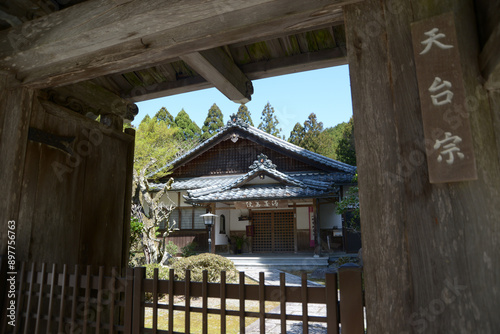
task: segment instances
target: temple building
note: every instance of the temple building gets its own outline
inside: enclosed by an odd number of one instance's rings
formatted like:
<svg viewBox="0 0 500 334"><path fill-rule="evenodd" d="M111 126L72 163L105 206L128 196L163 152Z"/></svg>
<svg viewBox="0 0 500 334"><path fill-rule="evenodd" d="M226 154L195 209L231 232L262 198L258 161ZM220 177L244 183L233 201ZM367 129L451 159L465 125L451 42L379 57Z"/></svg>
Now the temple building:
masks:
<svg viewBox="0 0 500 334"><path fill-rule="evenodd" d="M212 234L213 246L212 251L223 252L229 249L237 251L243 238L243 251L256 253L357 251L360 246L359 235L353 235L344 229L342 216L335 212L336 204L353 184L356 167L332 159L304 149L249 125L234 116L213 136L165 166L172 172L156 186L161 188L168 178L172 177L174 181L164 200L177 206L170 216L170 221L175 222L177 230L167 237L180 247L195 241L201 251L207 247L207 232L201 215L210 212L218 215Z"/></svg>

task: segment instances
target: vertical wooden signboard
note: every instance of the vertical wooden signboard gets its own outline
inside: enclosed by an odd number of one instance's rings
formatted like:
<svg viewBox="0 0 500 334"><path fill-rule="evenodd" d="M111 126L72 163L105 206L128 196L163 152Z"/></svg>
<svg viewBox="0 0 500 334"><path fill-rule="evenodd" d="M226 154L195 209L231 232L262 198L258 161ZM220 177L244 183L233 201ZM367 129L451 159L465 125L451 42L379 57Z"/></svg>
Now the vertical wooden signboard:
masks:
<svg viewBox="0 0 500 334"><path fill-rule="evenodd" d="M453 12L413 23L411 28L414 53L426 146L430 183L458 182L477 179L477 174L468 111L464 108L466 100Z"/></svg>

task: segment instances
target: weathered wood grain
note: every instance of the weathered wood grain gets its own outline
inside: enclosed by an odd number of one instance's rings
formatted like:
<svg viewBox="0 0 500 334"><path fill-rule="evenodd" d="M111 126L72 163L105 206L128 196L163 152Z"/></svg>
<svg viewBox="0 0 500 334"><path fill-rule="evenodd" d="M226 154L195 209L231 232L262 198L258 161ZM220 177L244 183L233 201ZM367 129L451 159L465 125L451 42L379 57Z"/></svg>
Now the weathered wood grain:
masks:
<svg viewBox="0 0 500 334"><path fill-rule="evenodd" d="M483 48L481 53L479 57L479 62L482 74L486 81L485 87L489 90L500 90L500 23L498 23L492 32L486 43Z"/></svg>
<svg viewBox="0 0 500 334"><path fill-rule="evenodd" d="M133 120L138 112L138 108L135 104L125 100L107 89L94 83L91 80L79 83L52 89L50 91L51 98L56 102L59 100L68 101L67 106L63 105L63 106L71 108L71 100L76 99L82 104L85 104L89 110L96 114L102 115L107 114L111 114L119 116L124 119Z"/></svg>
<svg viewBox="0 0 500 334"><path fill-rule="evenodd" d="M249 2L244 0L232 1L223 0L204 2L193 0L167 3L161 0L133 1L121 4L111 0L103 1L89 1L46 16L0 34L0 68L15 71L25 84L35 87L47 87L71 83L111 73L142 68L158 64L164 60L185 54L245 40L250 37L259 38L275 35L277 31L284 33L325 24L337 16L340 6L357 1L353 0L313 0L305 2L297 0L262 0ZM9 35L21 39L17 44L8 40Z"/></svg>
<svg viewBox="0 0 500 334"><path fill-rule="evenodd" d="M21 228L18 219L19 205L23 173L25 162L25 156L29 123L32 108L33 94L32 90L19 88L15 89L11 89L7 88L16 80L9 75L0 74L0 182L2 189L0 196L0 221L2 226L6 226L7 222L11 220L16 221L17 228ZM7 230L3 228L0 232L0 252L6 253L7 243ZM22 244L16 249L23 251Z"/></svg>
<svg viewBox="0 0 500 334"><path fill-rule="evenodd" d="M209 81L222 93L232 101L238 103L246 103L250 101L253 93L253 85L246 75L236 66L227 53L220 48L214 48L214 49L191 53L181 56L181 59L185 61L188 65L208 81Z"/></svg>
<svg viewBox="0 0 500 334"><path fill-rule="evenodd" d="M356 145L358 164L364 264L368 329L375 333L411 333L415 332L438 333L495 333L500 327L500 323L493 310L498 307L499 293L490 289L497 285L495 278L500 276L500 268L493 266L495 256L500 252L498 221L500 214L500 170L496 137L499 132L492 127L492 111L479 80L477 31L475 27L473 3L469 0L432 2L414 1L409 2L368 0L362 4L344 7L353 100ZM455 14L459 44L466 96L475 102L469 112L479 176L477 181L433 185L429 183L425 158L425 147L409 23L444 13L449 11Z"/></svg>

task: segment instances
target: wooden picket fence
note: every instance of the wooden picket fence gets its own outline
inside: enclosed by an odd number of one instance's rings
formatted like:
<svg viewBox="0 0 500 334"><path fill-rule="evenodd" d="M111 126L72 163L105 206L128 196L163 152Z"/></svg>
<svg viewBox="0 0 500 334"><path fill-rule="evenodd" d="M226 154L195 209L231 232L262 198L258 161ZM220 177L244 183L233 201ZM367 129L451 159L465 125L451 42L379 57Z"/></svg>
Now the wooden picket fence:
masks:
<svg viewBox="0 0 500 334"><path fill-rule="evenodd" d="M208 318L210 314L220 317L220 333L226 333L226 317L239 317L239 332L245 334L245 318L258 318L261 333L266 333L266 319L274 319L280 322L281 332L285 334L287 322L298 321L302 323L303 333L308 333L308 323L326 323L327 333L339 333L339 324L343 334L364 334L362 275L360 267L342 267L338 274L327 274L325 287L308 287L305 273L302 277L301 286L285 286L285 274L280 275L280 286L265 285L263 272L260 276L258 284L245 284L245 275L240 271L238 283L226 283L226 272L221 272L221 283L209 283L205 270L202 282L190 282L190 272L186 270L186 281L175 281L174 270L169 270L169 280L160 280L156 269L152 279L145 279L145 268L128 269L122 275L112 268L108 273L103 266L94 273L89 265L82 271L80 266L75 266L72 272L65 264L60 271L56 265L51 266L22 263L17 273L15 301L16 305L15 316L5 308L11 300L5 292L1 328L2 333L166 333L174 333L175 312L184 312L184 333L191 333L191 314L201 313L203 333L207 333L209 325ZM309 315L308 304L324 304L327 316ZM287 303L301 303L302 315L287 314ZM158 329L159 312L168 312L168 329ZM280 313L270 313L265 310L266 302L276 302L280 307ZM257 301L259 310L254 312L246 311L245 306L247 301ZM151 328L145 328L145 309L152 310ZM234 310L226 308L227 300L236 299L240 309ZM220 302L220 308L209 308L208 298L217 298ZM202 306L194 308L191 304L191 298L201 298ZM182 295L184 302L181 306L173 300ZM15 327L8 323L15 318Z"/></svg>

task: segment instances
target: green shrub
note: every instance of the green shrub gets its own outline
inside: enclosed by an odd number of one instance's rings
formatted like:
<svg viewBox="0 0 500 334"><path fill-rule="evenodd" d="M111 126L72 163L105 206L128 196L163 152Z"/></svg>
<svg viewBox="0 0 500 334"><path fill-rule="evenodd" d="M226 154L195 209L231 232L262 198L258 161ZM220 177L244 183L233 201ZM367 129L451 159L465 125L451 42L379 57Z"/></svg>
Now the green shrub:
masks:
<svg viewBox="0 0 500 334"><path fill-rule="evenodd" d="M179 251L179 247L171 241L169 241L165 246L165 248L166 252L172 256L176 256Z"/></svg>
<svg viewBox="0 0 500 334"><path fill-rule="evenodd" d="M194 241L181 248L181 253L182 257L189 257L195 255L196 255L195 249L197 248L198 244Z"/></svg>
<svg viewBox="0 0 500 334"><path fill-rule="evenodd" d="M344 264L349 263L357 263L357 259L349 256L342 256L344 257L339 257L336 261L339 267Z"/></svg>
<svg viewBox="0 0 500 334"><path fill-rule="evenodd" d="M154 271L155 268L158 268L159 273L158 274L159 279L162 280L168 280L169 276L169 267L161 265L161 264L156 263L154 264L145 264L144 266L146 269L146 278L151 279L153 279Z"/></svg>
<svg viewBox="0 0 500 334"><path fill-rule="evenodd" d="M185 280L185 270L191 270L191 281L201 282L203 269L208 271L208 282L220 282L220 271L226 271L226 282L237 282L238 273L232 261L219 255L208 253L204 253L202 254L179 259L171 266L175 271L175 276L177 280Z"/></svg>

